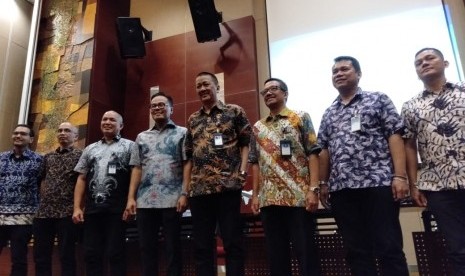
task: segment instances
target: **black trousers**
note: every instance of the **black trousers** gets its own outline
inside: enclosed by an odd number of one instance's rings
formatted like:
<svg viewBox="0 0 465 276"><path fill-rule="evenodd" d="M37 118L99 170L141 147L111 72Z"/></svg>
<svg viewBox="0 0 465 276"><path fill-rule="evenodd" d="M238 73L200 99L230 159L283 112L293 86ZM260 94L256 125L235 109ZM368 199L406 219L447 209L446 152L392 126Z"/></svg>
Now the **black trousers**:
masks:
<svg viewBox="0 0 465 276"><path fill-rule="evenodd" d="M445 238L447 247L446 248L449 261L452 267L453 273L454 276L465 275L465 190L456 190L452 191L425 192L428 208L434 216L438 224L439 229L443 234Z"/></svg>
<svg viewBox="0 0 465 276"><path fill-rule="evenodd" d="M35 218L33 223L34 243L34 256L36 276L52 276L52 256L55 237L58 237L58 244L61 267L61 276L76 276L76 266L75 245L77 241L77 226L72 221L72 217L65 217L63 218Z"/></svg>
<svg viewBox="0 0 465 276"><path fill-rule="evenodd" d="M158 276L158 233L161 226L163 230L165 247L165 252L167 263L167 276L182 276L182 260L180 242L180 237L181 213L177 213L176 208L165 208L161 209L149 208L141 208L137 210L137 224L141 254L142 268L142 276Z"/></svg>
<svg viewBox="0 0 465 276"><path fill-rule="evenodd" d="M381 273L383 275L408 276L409 274L403 247L402 233L399 218L399 203L394 201L390 185L389 187L381 187L357 189L344 189L330 194L330 200L334 216L348 252L346 259L351 269L353 275L368 276L377 275L375 259L379 261Z"/></svg>
<svg viewBox="0 0 465 276"><path fill-rule="evenodd" d="M6 245L8 240L10 240L11 256L11 272L10 276L27 276L27 257L28 249L27 245L31 238L32 234L32 225L2 225L0 228L0 253Z"/></svg>
<svg viewBox="0 0 465 276"><path fill-rule="evenodd" d="M226 272L227 276L244 276L244 256L243 233L243 223L240 212L240 208L242 199L241 190L233 191L188 198L192 215L194 244L195 248L196 276L213 276L217 274L214 257L215 259L215 231L218 224L219 229L219 234L222 239L225 252Z"/></svg>
<svg viewBox="0 0 465 276"><path fill-rule="evenodd" d="M99 276L104 276L104 260L108 262L109 269L112 276L126 276L126 270L125 237L126 224L122 219L122 214L106 213L99 213L95 214L85 214L84 219L83 241L86 269L86 275Z"/></svg>
<svg viewBox="0 0 465 276"><path fill-rule="evenodd" d="M298 261L299 267L299 275L304 276L315 276L320 275L319 262L316 248L313 237L315 229L315 225L314 216L302 207L268 206L260 209L264 229L271 276L292 276L291 263L291 244L293 249L294 254Z"/></svg>

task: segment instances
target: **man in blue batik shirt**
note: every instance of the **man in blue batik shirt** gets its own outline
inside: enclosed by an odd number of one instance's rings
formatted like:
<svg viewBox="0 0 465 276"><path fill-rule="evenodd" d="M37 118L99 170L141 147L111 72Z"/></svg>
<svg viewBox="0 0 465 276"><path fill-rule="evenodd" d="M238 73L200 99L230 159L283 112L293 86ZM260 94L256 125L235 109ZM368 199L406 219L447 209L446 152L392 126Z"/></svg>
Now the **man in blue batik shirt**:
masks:
<svg viewBox="0 0 465 276"><path fill-rule="evenodd" d="M332 79L334 87L338 90L339 96L325 112L322 119L318 135L318 142L323 149L320 155L320 180L321 190L320 199L323 205L331 208L348 252L346 258L353 275L376 275L379 268L382 275L408 276L408 270L402 243L402 234L399 219L399 201L407 196L409 192L406 175L406 164L403 140L401 136L405 127L391 100L383 93L362 91L358 84L361 77L360 65L355 58L347 56L336 57L332 70ZM378 260L378 269L374 260Z"/></svg>
<svg viewBox="0 0 465 276"><path fill-rule="evenodd" d="M11 259L11 276L27 276L27 246L32 234L32 224L34 215L37 210L39 203L39 187L42 176L43 164L43 157L29 149L34 137L34 131L28 126L20 123L13 132L12 139L14 148L10 151L0 153L0 253L6 245L8 240L10 240Z"/></svg>
<svg viewBox="0 0 465 276"><path fill-rule="evenodd" d="M126 209L126 217L137 214L137 223L142 260L142 276L158 275L158 258L157 254L158 232L161 225L163 230L165 239L165 247L168 265L168 276L182 276L182 266L180 248L180 229L181 217L187 205L187 190L182 188L183 178L183 169L186 163L183 144L186 132L186 128L175 125L170 118L173 111L173 99L164 93L160 92L151 96L150 112L155 124L152 129L142 132L137 136L131 157L130 163L133 167Z"/></svg>

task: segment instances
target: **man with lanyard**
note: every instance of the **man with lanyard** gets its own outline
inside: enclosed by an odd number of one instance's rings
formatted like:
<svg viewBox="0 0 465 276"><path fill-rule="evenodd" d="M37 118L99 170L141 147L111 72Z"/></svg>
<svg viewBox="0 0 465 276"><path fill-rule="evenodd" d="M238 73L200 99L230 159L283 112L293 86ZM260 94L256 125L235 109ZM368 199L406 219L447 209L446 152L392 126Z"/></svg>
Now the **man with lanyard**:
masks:
<svg viewBox="0 0 465 276"><path fill-rule="evenodd" d="M289 110L286 105L289 94L287 84L280 79L270 78L264 82L264 88L260 93L270 111L270 115L254 124L253 130L255 139L251 144L249 162L252 163L253 179L252 210L254 214L261 214L266 239L268 256L271 275L292 275L291 258L291 244L299 264L299 275L306 276L314 276L319 275L319 266L317 252L313 238L313 234L315 230L315 217L310 214L318 209L319 181L318 155L321 149L317 144L316 136L309 113Z"/></svg>
<svg viewBox="0 0 465 276"><path fill-rule="evenodd" d="M353 274L366 276L377 275L376 259L382 275L408 276L409 274L403 247L403 238L399 219L400 201L408 196L408 189L404 145L402 137L404 126L394 105L387 95L380 92L364 92L358 85L362 74L359 62L355 58L348 56L336 57L332 70L333 86L339 91L339 96L323 114L318 135L318 141L322 149L320 156L321 202L326 208L330 207L347 249L347 261Z"/></svg>
<svg viewBox="0 0 465 276"><path fill-rule="evenodd" d="M83 238L86 269L86 275L103 276L104 270L103 259L105 255L108 259L109 269L112 276L126 276L125 239L126 226L123 217L127 199L131 170L129 163L134 142L120 136L120 132L123 127L123 117L115 111L106 111L101 120L101 129L103 136L101 140L86 147L75 169L79 174L76 184L74 195L74 206L73 219L74 223L83 223Z"/></svg>
<svg viewBox="0 0 465 276"><path fill-rule="evenodd" d="M242 199L241 191L245 183L251 128L244 110L239 106L232 104L224 104L216 98L219 88L218 80L214 74L207 72L201 72L196 76L195 85L197 94L202 104L202 108L191 115L187 121L186 148L186 153L188 160L184 180L188 192L190 208L192 214L194 243L195 247L196 274L200 276L216 276L214 239L216 226L219 225L219 233L222 239L226 256L226 276L244 276L243 225L240 212Z"/></svg>

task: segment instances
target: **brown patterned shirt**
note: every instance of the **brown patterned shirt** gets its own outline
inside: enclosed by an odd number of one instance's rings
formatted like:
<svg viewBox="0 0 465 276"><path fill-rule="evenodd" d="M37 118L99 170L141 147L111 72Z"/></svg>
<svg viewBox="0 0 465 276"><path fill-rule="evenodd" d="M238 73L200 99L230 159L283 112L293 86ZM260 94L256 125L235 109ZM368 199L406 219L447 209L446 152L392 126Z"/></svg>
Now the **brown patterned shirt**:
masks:
<svg viewBox="0 0 465 276"><path fill-rule="evenodd" d="M241 147L248 146L252 132L250 124L243 109L239 106L232 104L224 104L219 101L207 114L203 108L191 115L188 120L185 144L186 155L188 160L192 160L193 165L192 170L189 196L194 196L217 193L229 190L240 190L245 183L239 175L239 171L241 162L241 156L240 151ZM219 134L222 136L223 146L214 146L214 137Z"/></svg>
<svg viewBox="0 0 465 276"><path fill-rule="evenodd" d="M39 208L36 217L39 218L59 218L71 216L73 212L73 204L74 190L78 174L74 169L83 151L74 148L61 150L59 148L52 152L48 153L44 156L45 170L45 179L42 183L43 187L41 187L41 198Z"/></svg>
<svg viewBox="0 0 465 276"><path fill-rule="evenodd" d="M408 129L405 138L416 138L418 145L418 149L422 163L421 167L417 180L419 190L426 190L435 191L457 189L465 189L465 83L454 84L446 82L441 93L435 94L425 90L404 104L402 111L402 116Z"/></svg>

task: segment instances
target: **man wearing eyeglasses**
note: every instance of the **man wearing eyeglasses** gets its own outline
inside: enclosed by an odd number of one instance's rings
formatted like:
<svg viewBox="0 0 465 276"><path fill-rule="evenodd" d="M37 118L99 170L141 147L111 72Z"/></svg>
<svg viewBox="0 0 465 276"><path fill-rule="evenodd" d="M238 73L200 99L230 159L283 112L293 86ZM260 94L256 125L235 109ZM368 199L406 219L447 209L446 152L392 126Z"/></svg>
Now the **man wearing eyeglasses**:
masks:
<svg viewBox="0 0 465 276"><path fill-rule="evenodd" d="M186 153L188 160L188 165L184 179L188 188L190 209L192 213L193 233L195 249L196 275L203 276L212 276L217 274L214 260L216 247L214 242L216 225L218 225L226 256L226 276L239 276L244 275L243 225L240 213L242 198L241 191L245 182L251 127L244 111L241 107L234 104L224 104L216 98L219 88L218 80L214 74L207 72L201 72L196 76L195 85L197 94L202 104L201 108L190 116L187 123L186 146Z"/></svg>
<svg viewBox="0 0 465 276"><path fill-rule="evenodd" d="M320 156L321 201L324 206L331 209L347 250L347 261L353 275L378 275L378 270L384 275L408 276L409 274L403 248L402 232L399 219L400 201L408 196L408 191L404 145L402 137L404 126L401 119L389 97L384 93L363 91L358 85L362 74L359 62L351 56L335 57L332 73L332 84L340 94L323 115L318 135L318 141L322 148Z"/></svg>
<svg viewBox="0 0 465 276"><path fill-rule="evenodd" d="M298 260L299 266L299 275L306 276L320 275L317 252L313 240L313 234L315 229L314 218L311 213L317 210L319 201L318 196L319 191L318 180L318 156L320 149L309 113L290 110L286 105L289 92L285 82L277 78L270 78L264 82L264 89L260 92L270 112L268 116L255 123L253 128L254 138L250 148L249 161L252 165L253 175L253 188L251 208L254 214L261 214L267 246L267 250L271 275L292 275L291 260L291 248Z"/></svg>
<svg viewBox="0 0 465 276"><path fill-rule="evenodd" d="M151 97L150 113L155 123L154 127L149 130L141 132L134 141L136 145L133 149L130 162L133 167L126 209L126 217L137 215L137 225L141 252L142 276L158 275L158 232L162 226L164 235L168 276L182 276L182 267L180 245L180 233L181 217L187 206L187 190L183 185L183 168L186 163L184 148L184 140L186 132L186 128L178 126L170 119L173 109L173 101L171 97L160 91Z"/></svg>
<svg viewBox="0 0 465 276"><path fill-rule="evenodd" d="M34 131L28 125L22 124L16 126L12 134L13 150L0 153L0 253L10 239L11 269L10 276L27 276L27 258L28 246L32 233L32 228L33 218L39 204L39 188L42 177L43 165L43 157L29 149L30 145L33 141L34 135Z"/></svg>

